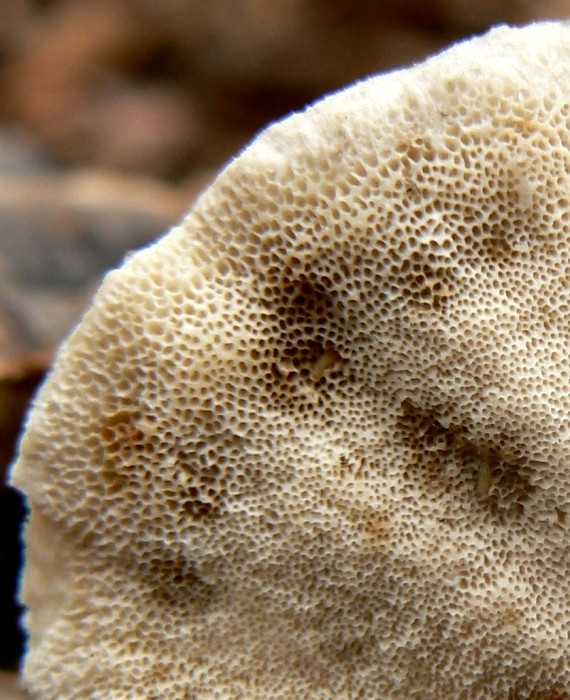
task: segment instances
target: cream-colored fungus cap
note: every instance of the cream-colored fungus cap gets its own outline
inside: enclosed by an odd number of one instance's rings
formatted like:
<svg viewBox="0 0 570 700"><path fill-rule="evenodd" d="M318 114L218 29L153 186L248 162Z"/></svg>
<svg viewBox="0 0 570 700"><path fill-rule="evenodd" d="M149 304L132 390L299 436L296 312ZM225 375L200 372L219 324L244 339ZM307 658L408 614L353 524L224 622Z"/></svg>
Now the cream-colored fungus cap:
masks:
<svg viewBox="0 0 570 700"><path fill-rule="evenodd" d="M514 700L568 697L570 679L570 25L542 23L518 29L501 27L412 68L371 78L269 128L225 169L178 227L107 276L89 311L63 346L30 414L11 481L28 496L31 508L22 596L30 638L23 674L33 697L42 699L329 700Z"/></svg>

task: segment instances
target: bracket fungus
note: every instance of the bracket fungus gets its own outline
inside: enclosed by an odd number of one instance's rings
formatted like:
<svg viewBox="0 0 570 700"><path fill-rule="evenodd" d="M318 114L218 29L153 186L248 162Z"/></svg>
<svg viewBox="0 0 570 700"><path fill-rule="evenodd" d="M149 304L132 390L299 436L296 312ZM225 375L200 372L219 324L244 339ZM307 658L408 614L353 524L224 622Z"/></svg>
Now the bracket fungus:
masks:
<svg viewBox="0 0 570 700"><path fill-rule="evenodd" d="M12 479L31 504L22 592L30 638L23 673L32 696L43 699L106 698L499 699L568 697L570 681L570 25L539 23L522 28L501 27L410 68L366 80L268 128L222 172L178 227L107 275L89 311L62 347L29 416Z"/></svg>

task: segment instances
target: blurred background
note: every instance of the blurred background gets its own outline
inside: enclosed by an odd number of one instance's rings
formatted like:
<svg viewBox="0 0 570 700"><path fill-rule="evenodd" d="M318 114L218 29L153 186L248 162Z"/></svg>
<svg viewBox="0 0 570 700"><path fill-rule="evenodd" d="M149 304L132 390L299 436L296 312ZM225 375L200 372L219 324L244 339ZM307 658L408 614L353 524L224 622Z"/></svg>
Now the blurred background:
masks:
<svg viewBox="0 0 570 700"><path fill-rule="evenodd" d="M85 309L105 270L117 265L128 251L144 245L174 224L229 157L236 153L263 126L333 90L365 76L419 60L458 39L480 33L499 23L521 24L540 19L570 17L570 0L200 0L0 0L0 700L20 697L14 675L24 646L14 594L21 557L18 535L25 510L19 496L3 484L27 405L50 362L54 349Z"/></svg>

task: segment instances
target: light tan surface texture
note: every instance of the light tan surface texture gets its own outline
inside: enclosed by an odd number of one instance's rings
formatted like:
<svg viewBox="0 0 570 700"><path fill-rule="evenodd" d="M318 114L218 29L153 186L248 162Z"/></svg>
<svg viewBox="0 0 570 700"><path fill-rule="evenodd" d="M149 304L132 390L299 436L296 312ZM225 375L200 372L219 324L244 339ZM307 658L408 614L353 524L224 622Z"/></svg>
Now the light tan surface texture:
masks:
<svg viewBox="0 0 570 700"><path fill-rule="evenodd" d="M36 698L404 699L552 698L570 691L570 470L570 284L570 26L541 24L518 30L502 28L413 68L366 81L268 129L223 172L178 228L107 276L90 311L61 349L51 375L37 397L11 478L33 504L23 591L31 637L24 678Z"/></svg>

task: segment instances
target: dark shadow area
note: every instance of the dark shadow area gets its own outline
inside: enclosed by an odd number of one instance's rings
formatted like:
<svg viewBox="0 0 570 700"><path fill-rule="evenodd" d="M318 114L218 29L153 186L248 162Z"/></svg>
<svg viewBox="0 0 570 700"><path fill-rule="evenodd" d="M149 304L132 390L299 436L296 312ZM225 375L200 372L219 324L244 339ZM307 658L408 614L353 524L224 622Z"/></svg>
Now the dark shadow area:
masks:
<svg viewBox="0 0 570 700"><path fill-rule="evenodd" d="M25 509L22 498L13 490L6 486L0 486L0 531L2 535L0 541L0 669L16 670L23 650L24 639L19 623L21 609L16 600L16 595L21 557L19 537L21 527L25 514Z"/></svg>

